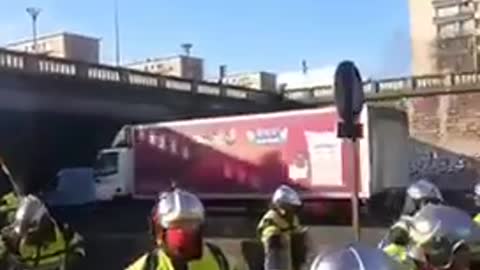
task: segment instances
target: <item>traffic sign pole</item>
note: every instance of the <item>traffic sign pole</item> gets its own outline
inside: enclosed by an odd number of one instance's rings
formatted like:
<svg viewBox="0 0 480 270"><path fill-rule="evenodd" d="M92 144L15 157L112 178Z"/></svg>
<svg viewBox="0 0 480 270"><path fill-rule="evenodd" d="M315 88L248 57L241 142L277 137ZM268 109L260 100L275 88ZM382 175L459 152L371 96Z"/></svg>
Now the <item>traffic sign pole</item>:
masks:
<svg viewBox="0 0 480 270"><path fill-rule="evenodd" d="M359 172L358 143L358 139L362 137L362 126L358 121L359 117L364 105L364 95L362 82L360 74L354 63L350 61L343 61L337 67L334 80L335 102L338 114L341 119L338 123L338 132L337 137L342 138L349 148L349 163L348 161L349 175L348 180L350 181L351 193L352 217L352 227L354 232L355 240L359 242L361 233L360 224L359 185L360 177Z"/></svg>
<svg viewBox="0 0 480 270"><path fill-rule="evenodd" d="M359 169L358 158L358 141L354 139L347 139L350 149L351 149L350 154L350 178L352 185L351 191L352 191L351 197L352 213L352 225L354 232L355 240L360 241L361 230L360 223L360 216L359 195L358 197L359 191L359 172L358 167Z"/></svg>

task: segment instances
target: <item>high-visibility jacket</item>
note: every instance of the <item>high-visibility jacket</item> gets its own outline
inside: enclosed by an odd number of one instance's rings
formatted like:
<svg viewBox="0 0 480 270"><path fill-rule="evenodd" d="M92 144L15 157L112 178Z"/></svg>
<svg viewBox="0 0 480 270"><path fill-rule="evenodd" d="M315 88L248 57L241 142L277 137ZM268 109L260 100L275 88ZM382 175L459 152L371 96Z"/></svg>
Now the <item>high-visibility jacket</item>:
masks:
<svg viewBox="0 0 480 270"><path fill-rule="evenodd" d="M17 266L20 268L39 270L66 270L73 256L85 257L85 251L83 245L83 240L81 236L66 226L61 228L56 225L55 228L55 239L40 246L36 245L32 245L26 242L25 238L22 238L19 242L17 249L14 251L6 250L10 263Z"/></svg>
<svg viewBox="0 0 480 270"><path fill-rule="evenodd" d="M302 229L299 222L298 217L295 216L291 222L287 221L284 217L282 217L278 211L271 209L264 215L257 226L257 230L264 248L265 259L264 257L264 266L265 270L275 269L278 270L293 270L294 268L292 256L292 234Z"/></svg>
<svg viewBox="0 0 480 270"><path fill-rule="evenodd" d="M0 198L0 214L2 217L3 222L4 220L4 224L0 224L1 225L5 225L9 224L13 221L15 214L16 211L19 205L19 197L13 191L6 194Z"/></svg>
<svg viewBox="0 0 480 270"><path fill-rule="evenodd" d="M206 243L203 248L203 255L201 259L188 262L188 270L238 270L235 262L231 257L226 255L221 249L214 245L209 243ZM125 270L176 270L172 261L163 249L159 248L151 252L142 256L127 268Z"/></svg>
<svg viewBox="0 0 480 270"><path fill-rule="evenodd" d="M473 219L474 222L480 226L480 213L478 213Z"/></svg>
<svg viewBox="0 0 480 270"><path fill-rule="evenodd" d="M412 270L417 270L417 268L416 264L414 260L408 256L408 251L406 247L404 246L391 243L384 248L383 251L392 258L399 262L407 268L405 269Z"/></svg>

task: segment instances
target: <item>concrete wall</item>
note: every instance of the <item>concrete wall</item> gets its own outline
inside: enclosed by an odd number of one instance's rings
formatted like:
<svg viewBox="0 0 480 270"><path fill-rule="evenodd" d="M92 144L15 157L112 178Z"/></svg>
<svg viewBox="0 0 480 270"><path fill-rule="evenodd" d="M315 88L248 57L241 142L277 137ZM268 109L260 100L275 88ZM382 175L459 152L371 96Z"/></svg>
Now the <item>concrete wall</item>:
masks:
<svg viewBox="0 0 480 270"><path fill-rule="evenodd" d="M477 179L477 175L480 170L480 107L480 93L431 97L410 99L408 103L412 142L412 146L410 170L412 178L427 176L452 188L469 189ZM456 182L452 186L452 181Z"/></svg>
<svg viewBox="0 0 480 270"><path fill-rule="evenodd" d="M369 107L369 114L370 151L371 173L372 184L371 188L374 193L379 192L387 188L393 188L404 187L409 184L408 175L408 140L409 130L407 113L393 108L379 107Z"/></svg>

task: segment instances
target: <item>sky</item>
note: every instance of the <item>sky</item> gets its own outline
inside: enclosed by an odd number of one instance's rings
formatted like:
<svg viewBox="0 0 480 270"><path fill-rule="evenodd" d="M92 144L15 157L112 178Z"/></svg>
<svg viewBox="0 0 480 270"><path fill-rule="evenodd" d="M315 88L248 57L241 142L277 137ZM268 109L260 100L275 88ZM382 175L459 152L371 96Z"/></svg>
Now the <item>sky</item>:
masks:
<svg viewBox="0 0 480 270"><path fill-rule="evenodd" d="M213 0L177 0L173 1L159 0L119 0L121 63L149 58L175 55L181 53L180 43L193 43L192 54L204 58L208 74L215 74L218 66L224 64L231 73L258 71L284 72L301 70L301 62L304 58L311 69L332 70L341 60L353 60L359 67L363 77L395 77L410 74L410 54L408 0L339 0L335 1L317 0L231 0L227 1ZM62 31L75 32L101 38L101 57L103 62L113 63L115 54L114 21L114 0L0 0L0 46L10 41L31 37L31 20L25 11L25 7L34 6L42 9L38 22L39 35Z"/></svg>

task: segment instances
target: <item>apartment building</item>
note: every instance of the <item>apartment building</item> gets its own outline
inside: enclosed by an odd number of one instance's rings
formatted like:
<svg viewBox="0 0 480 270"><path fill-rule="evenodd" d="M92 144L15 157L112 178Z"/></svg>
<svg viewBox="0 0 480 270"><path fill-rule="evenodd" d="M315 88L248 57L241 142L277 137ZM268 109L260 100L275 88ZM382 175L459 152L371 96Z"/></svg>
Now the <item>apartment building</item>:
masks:
<svg viewBox="0 0 480 270"><path fill-rule="evenodd" d="M148 59L136 62L131 63L124 66L129 68L162 75L179 77L183 78L190 79L202 80L204 75L203 59L189 56L180 55L171 57L161 58Z"/></svg>
<svg viewBox="0 0 480 270"><path fill-rule="evenodd" d="M37 37L36 48L33 39L28 39L10 43L5 46L8 49L32 53L44 54L49 56L93 63L99 63L100 53L100 39L72 33L63 32L61 33L56 33Z"/></svg>
<svg viewBox="0 0 480 270"><path fill-rule="evenodd" d="M479 69L480 18L479 4L479 0L409 0L410 10L410 24L412 48L412 70L415 75L431 74L441 72L462 72L475 71Z"/></svg>
<svg viewBox="0 0 480 270"><path fill-rule="evenodd" d="M243 73L231 74L226 75L224 79L223 78L223 83L230 85L234 85L241 86L254 89L268 91L277 91L277 78L276 74L261 71L259 72L247 72Z"/></svg>

